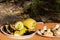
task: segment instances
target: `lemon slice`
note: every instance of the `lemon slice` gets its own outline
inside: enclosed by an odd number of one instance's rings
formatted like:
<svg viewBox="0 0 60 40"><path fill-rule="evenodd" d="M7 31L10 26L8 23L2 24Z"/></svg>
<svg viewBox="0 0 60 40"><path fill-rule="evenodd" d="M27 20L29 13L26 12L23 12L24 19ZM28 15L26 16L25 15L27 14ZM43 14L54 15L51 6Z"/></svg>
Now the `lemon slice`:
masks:
<svg viewBox="0 0 60 40"><path fill-rule="evenodd" d="M16 29L19 30L23 29L24 27L23 23L19 21L19 22L16 23L15 26Z"/></svg>

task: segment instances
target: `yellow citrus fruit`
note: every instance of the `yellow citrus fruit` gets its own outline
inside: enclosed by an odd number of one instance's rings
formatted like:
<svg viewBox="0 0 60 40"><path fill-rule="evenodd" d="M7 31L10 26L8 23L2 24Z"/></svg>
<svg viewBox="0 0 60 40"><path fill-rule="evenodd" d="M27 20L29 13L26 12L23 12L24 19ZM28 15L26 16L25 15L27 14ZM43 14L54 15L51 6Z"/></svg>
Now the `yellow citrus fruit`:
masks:
<svg viewBox="0 0 60 40"><path fill-rule="evenodd" d="M19 31L15 31L14 34L14 36L20 36L19 33Z"/></svg>
<svg viewBox="0 0 60 40"><path fill-rule="evenodd" d="M30 18L23 21L24 26L25 26L29 29L34 29L36 25L36 21L33 19Z"/></svg>
<svg viewBox="0 0 60 40"><path fill-rule="evenodd" d="M15 31L14 34L14 36L23 36L24 34L27 30L25 27L23 29L19 31Z"/></svg>
<svg viewBox="0 0 60 40"><path fill-rule="evenodd" d="M27 29L25 27L21 30L20 30L19 34L20 36L24 35L25 32L26 34Z"/></svg>
<svg viewBox="0 0 60 40"><path fill-rule="evenodd" d="M23 23L20 21L16 23L15 26L16 29L19 30L23 29L24 27Z"/></svg>

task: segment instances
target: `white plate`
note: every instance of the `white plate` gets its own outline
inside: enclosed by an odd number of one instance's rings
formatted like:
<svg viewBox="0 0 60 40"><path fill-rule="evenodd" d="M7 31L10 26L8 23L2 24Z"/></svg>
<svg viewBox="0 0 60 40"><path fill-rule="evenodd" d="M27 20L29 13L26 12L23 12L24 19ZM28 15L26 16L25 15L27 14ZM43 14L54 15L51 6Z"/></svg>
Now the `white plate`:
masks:
<svg viewBox="0 0 60 40"><path fill-rule="evenodd" d="M47 37L52 38L50 37L55 38L60 38L60 36L49 36L41 35L41 33L38 29L37 32L37 34L43 37Z"/></svg>
<svg viewBox="0 0 60 40"><path fill-rule="evenodd" d="M25 39L30 38L34 36L36 32L33 33L29 35L23 36L15 36L8 34L2 30L4 26L3 26L0 28L3 33L9 37L15 39L23 39L21 40Z"/></svg>

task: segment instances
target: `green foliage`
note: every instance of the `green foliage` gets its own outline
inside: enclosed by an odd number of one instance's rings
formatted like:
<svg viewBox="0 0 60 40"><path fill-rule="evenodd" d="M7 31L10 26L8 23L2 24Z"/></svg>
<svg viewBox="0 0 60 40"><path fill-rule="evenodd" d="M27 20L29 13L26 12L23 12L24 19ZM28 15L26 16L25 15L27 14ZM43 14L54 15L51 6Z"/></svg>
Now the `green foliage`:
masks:
<svg viewBox="0 0 60 40"><path fill-rule="evenodd" d="M51 22L60 22L60 18L59 18L60 16L58 17L58 15L60 15L60 0L47 0L46 2L45 0L32 0L32 6L31 6L31 15L32 15L32 18L35 18L35 20L40 21L42 20L43 22L50 22L48 20L51 20ZM42 19L44 19L43 21ZM33 15L34 15L34 16ZM49 16L49 17L48 17ZM47 17L47 18L46 17ZM41 19L41 20L40 20ZM46 19L46 20L45 20ZM45 20L45 21L44 21ZM57 21L56 21L57 20Z"/></svg>

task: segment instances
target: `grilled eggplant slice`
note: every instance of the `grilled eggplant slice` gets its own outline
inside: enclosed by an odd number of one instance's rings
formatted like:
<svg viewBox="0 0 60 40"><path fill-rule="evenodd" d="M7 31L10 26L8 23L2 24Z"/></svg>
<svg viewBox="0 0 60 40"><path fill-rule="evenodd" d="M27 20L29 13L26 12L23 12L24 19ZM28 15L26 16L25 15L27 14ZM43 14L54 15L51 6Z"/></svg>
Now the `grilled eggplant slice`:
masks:
<svg viewBox="0 0 60 40"><path fill-rule="evenodd" d="M6 26L4 26L2 30L7 33L10 34L10 32L8 32Z"/></svg>
<svg viewBox="0 0 60 40"><path fill-rule="evenodd" d="M8 30L8 25L5 25L5 27L8 33L11 33L9 29Z"/></svg>
<svg viewBox="0 0 60 40"><path fill-rule="evenodd" d="M12 32L13 34L15 30L14 30L9 26L11 25L5 25L6 31L11 34Z"/></svg>
<svg viewBox="0 0 60 40"><path fill-rule="evenodd" d="M8 28L12 34L13 33L16 31L10 27L10 24Z"/></svg>
<svg viewBox="0 0 60 40"><path fill-rule="evenodd" d="M14 25L10 24L10 26L8 27L10 27L14 30L16 30Z"/></svg>

